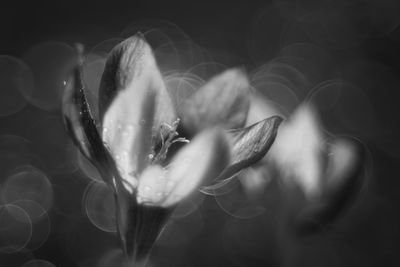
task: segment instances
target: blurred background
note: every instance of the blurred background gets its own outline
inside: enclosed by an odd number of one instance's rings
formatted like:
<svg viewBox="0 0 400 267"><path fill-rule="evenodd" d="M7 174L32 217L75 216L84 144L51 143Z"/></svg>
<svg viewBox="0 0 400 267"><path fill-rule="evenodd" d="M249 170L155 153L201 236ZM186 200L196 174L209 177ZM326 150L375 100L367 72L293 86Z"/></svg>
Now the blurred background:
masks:
<svg viewBox="0 0 400 267"><path fill-rule="evenodd" d="M287 118L303 102L311 102L316 106L326 131L333 136L351 136L365 145L367 158L362 186L354 192L355 198L338 219L326 225L318 232L303 237L292 237L282 232L282 217L286 196L275 179L262 164L241 174L255 180L259 190L246 190L252 187L240 179L225 192L211 196L198 195L179 206L153 250L148 266L399 266L400 222L398 202L400 198L399 160L400 154L398 107L400 102L400 2L395 0L307 1L276 0L272 1L71 1L16 1L0 4L0 244L0 266L49 267L117 266L120 256L116 234L113 197L96 171L74 146L64 130L60 108L63 83L75 61L73 46L77 41L85 46L87 57L84 71L88 97L96 118L97 91L106 56L112 47L140 30L152 46L169 88L182 97L194 91L212 76L229 67L239 66L246 69L258 101L265 103ZM270 112L262 108L251 112L263 118Z"/></svg>

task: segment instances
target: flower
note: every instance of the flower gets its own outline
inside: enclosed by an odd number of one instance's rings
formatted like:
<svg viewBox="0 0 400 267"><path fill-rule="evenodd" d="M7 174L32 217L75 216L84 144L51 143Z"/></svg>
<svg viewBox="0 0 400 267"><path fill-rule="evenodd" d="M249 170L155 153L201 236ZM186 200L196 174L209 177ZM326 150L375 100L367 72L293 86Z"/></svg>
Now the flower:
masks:
<svg viewBox="0 0 400 267"><path fill-rule="evenodd" d="M243 129L249 107L249 86L245 73L239 69L228 70L212 79L175 109L150 47L140 33L119 44L111 51L106 63L99 90L99 103L100 123L98 129L93 119L85 96L81 69L83 64L82 49L78 47L80 51L79 61L66 85L63 103L63 114L66 127L72 138L81 151L95 165L104 181L114 190L117 208L117 226L120 240L126 255L134 261L144 263L156 239L173 209L179 202L208 181L214 184L203 187L204 191L209 192L222 185L238 172L259 160L266 154L274 140L281 118L277 116L266 119ZM180 136L181 130L188 135ZM227 132L220 129L233 128Z"/></svg>
<svg viewBox="0 0 400 267"><path fill-rule="evenodd" d="M342 213L362 189L365 182L364 176L365 160L365 148L356 138L329 136L323 128L315 108L309 103L302 103L280 127L276 139L264 161L264 164L277 170L280 181L285 191L285 211L283 212L287 226L297 234L306 234L319 229L332 221ZM261 102L259 97L257 102L259 110L263 110L268 114L277 114L266 102Z"/></svg>

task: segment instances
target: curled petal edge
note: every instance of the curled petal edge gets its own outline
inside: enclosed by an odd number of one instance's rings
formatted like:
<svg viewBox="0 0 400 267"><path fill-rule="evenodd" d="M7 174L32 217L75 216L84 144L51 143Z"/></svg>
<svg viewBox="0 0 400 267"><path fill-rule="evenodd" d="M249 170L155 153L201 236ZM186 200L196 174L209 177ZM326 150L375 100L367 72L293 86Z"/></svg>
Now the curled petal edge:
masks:
<svg viewBox="0 0 400 267"><path fill-rule="evenodd" d="M228 139L231 147L231 155L232 155L230 164L214 179L214 184L208 186L204 186L199 190L203 193L209 195L214 195L216 191L231 181L241 170L254 164L263 158L269 150L275 139L280 123L284 120L278 116L273 116L245 128L234 129L227 132Z"/></svg>

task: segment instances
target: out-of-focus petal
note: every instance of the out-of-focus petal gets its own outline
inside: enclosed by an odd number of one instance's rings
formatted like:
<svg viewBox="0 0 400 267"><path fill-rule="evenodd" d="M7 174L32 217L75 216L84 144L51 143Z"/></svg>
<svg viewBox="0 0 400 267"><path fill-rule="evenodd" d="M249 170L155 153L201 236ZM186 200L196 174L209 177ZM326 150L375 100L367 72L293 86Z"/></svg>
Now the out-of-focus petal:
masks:
<svg viewBox="0 0 400 267"><path fill-rule="evenodd" d="M316 114L311 106L304 105L299 107L288 121L282 124L276 139L268 155L269 159L275 164L282 175L284 182L288 185L299 185L309 199L318 198L322 192L322 185L321 176L325 167L324 162L325 147L321 127Z"/></svg>
<svg viewBox="0 0 400 267"><path fill-rule="evenodd" d="M104 146L93 119L85 96L82 75L82 67L83 61L82 56L80 53L78 63L73 70L71 75L66 83L63 99L62 111L65 125L74 142L81 151L99 170L103 174L108 173L107 168L110 168L111 161L110 156ZM111 175L103 175L104 180L111 179Z"/></svg>
<svg viewBox="0 0 400 267"><path fill-rule="evenodd" d="M250 107L246 121L246 126L249 126L254 124L266 118L274 116L281 116L282 118L286 118L287 116L276 104L266 98L260 93L256 91L250 95Z"/></svg>
<svg viewBox="0 0 400 267"><path fill-rule="evenodd" d="M324 174L324 194L322 198L317 201L310 202L300 211L295 224L298 234L310 233L308 232L316 230L321 226L332 221L342 213L353 201L359 194L363 187L365 180L363 176L365 158L364 148L358 141L347 139L337 139L330 146L327 168Z"/></svg>
<svg viewBox="0 0 400 267"><path fill-rule="evenodd" d="M173 206L192 193L208 179L215 177L222 171L229 162L230 153L229 146L224 133L220 130L214 129L206 130L195 137L191 143L182 148L172 160L165 177L157 181L163 183L164 191L157 192L165 196L159 204L161 207L169 207ZM156 187L154 179L143 179L141 181L147 188L156 189Z"/></svg>
<svg viewBox="0 0 400 267"><path fill-rule="evenodd" d="M278 116L274 116L263 120L246 128L231 130L227 134L231 149L232 154L230 163L216 179L213 185L202 187L201 192L208 194L214 194L214 191L223 186L241 170L250 166L263 158L270 148L274 141L277 134L278 128L283 119Z"/></svg>
<svg viewBox="0 0 400 267"><path fill-rule="evenodd" d="M359 168L359 166L362 166L363 159L362 152L362 145L355 140L341 138L334 141L330 146L330 148L326 173L327 177L326 182L326 186L328 190L334 192L354 182L350 179L353 179L355 173Z"/></svg>
<svg viewBox="0 0 400 267"><path fill-rule="evenodd" d="M184 127L192 134L200 131L203 129L217 125L227 129L243 127L247 117L250 103L249 99L250 91L250 87L248 79L245 73L240 69L229 69L213 78L200 88L193 94L183 101L179 114L182 119Z"/></svg>
<svg viewBox="0 0 400 267"><path fill-rule="evenodd" d="M125 181L135 187L137 183L137 174L141 172L147 164L151 148L156 142L155 138L161 138L159 133L162 123L172 123L176 118L171 101L151 49L142 36L138 34L122 42L111 51L107 60L100 87L99 96L99 110L103 128L102 138L110 150Z"/></svg>

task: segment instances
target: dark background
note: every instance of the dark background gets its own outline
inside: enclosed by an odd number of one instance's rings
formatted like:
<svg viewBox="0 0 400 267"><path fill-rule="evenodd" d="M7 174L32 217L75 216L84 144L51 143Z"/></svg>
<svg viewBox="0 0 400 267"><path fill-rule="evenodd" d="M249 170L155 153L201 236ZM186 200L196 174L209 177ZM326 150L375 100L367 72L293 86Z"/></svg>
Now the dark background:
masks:
<svg viewBox="0 0 400 267"><path fill-rule="evenodd" d="M42 42L57 41L72 45L76 42L82 43L89 49L104 40L121 36L121 32L131 24L164 25L168 22L173 23L190 37L192 41L210 52L215 60L229 66L243 66L250 71L278 56L280 49L291 43L306 42L319 47L302 54L310 64L317 64L318 79L310 83L311 87L320 82L331 78L330 74L340 72L341 78L354 84L361 90L351 94L342 107L341 118L327 116L323 118L328 130L337 134L349 134L360 139L368 148L367 184L349 210L322 231L307 237L283 240L278 232L280 221L279 217L282 199L276 184L272 183L256 203L263 208L263 213L248 219L238 219L224 212L212 197L205 199L200 209L189 215L174 219L174 225L155 249L151 257L152 266L399 266L400 220L398 203L400 194L399 156L400 152L399 131L400 46L399 5L394 1L300 1L193 1L24 1L2 2L0 6L0 53L23 59L31 47ZM0 135L20 136L29 141L29 150L36 157L29 157L28 163L42 170L49 178L53 187L53 205L48 211L50 233L40 248L10 254L0 253L0 266L10 267L19 266L32 259L44 259L58 266L102 266L103 256L116 249L117 243L114 235L100 230L90 223L82 206L82 198L89 182L79 170L70 166L70 159L65 149L70 146L69 139L64 132L59 108L42 109L27 103L19 112L0 117ZM17 147L5 148L8 139L2 138L1 184L5 182L12 169L25 162L18 157L11 162L7 153L19 151ZM318 14L317 18L328 23L322 26L307 17L308 13ZM321 48L330 58L326 61L320 57ZM303 72L314 73L312 68L304 67Z"/></svg>

